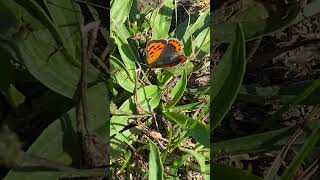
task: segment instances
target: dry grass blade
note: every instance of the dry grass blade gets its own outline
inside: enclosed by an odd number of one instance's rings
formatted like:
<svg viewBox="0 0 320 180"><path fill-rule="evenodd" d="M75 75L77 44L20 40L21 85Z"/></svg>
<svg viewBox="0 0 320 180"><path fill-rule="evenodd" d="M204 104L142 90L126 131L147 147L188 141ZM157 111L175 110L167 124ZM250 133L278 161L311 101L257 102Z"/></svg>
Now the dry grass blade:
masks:
<svg viewBox="0 0 320 180"><path fill-rule="evenodd" d="M308 179L316 172L319 167L318 161L320 160L318 159L316 160L304 171L302 173L300 176L300 177L297 178L297 180L304 180Z"/></svg>
<svg viewBox="0 0 320 180"><path fill-rule="evenodd" d="M288 142L282 149L279 154L273 162L271 166L268 171L267 175L263 178L266 180L273 179L277 176L277 173L284 159L290 148L296 139L301 135L302 131L301 129L297 129L295 133L291 136Z"/></svg>

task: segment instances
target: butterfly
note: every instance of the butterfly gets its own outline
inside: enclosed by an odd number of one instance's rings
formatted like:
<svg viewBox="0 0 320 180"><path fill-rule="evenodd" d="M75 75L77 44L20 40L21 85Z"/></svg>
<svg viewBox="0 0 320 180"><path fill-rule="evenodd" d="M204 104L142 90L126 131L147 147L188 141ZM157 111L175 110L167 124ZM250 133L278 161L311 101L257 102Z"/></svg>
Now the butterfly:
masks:
<svg viewBox="0 0 320 180"><path fill-rule="evenodd" d="M183 48L182 43L178 40L174 38L170 38L168 39L163 39L151 40L147 43L146 48L147 60L147 64L152 68L160 68L171 67L184 62L188 59L187 58L183 53L182 50Z"/></svg>

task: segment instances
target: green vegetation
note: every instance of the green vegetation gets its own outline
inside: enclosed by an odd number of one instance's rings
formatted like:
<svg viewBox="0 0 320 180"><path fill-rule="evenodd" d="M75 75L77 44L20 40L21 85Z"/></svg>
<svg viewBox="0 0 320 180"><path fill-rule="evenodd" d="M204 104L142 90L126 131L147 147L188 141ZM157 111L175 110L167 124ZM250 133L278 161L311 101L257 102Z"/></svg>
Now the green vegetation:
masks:
<svg viewBox="0 0 320 180"><path fill-rule="evenodd" d="M210 46L209 17L209 9L192 14L187 14L185 10L178 11L178 6L169 0L164 1L163 4L153 4L152 8L144 6L139 12L134 0L119 1L113 0L111 4L110 30L112 46L110 62L112 90L111 101L115 106L111 110L112 115L110 124L111 147L110 152L112 168L112 176L118 175L126 177L132 175L140 179L147 177L151 179L178 179L187 175L180 171L194 171L199 173L199 177L209 178L209 124L203 121L209 116L209 108L208 99L203 101L203 97L208 97L209 87L189 89L187 81L201 70L205 69L209 71L209 62L203 61L204 55L209 53ZM171 68L157 69L150 69L146 66L145 47L147 40L165 38L178 38L184 45L184 52L188 57L189 61ZM181 18L181 13L187 15L185 19ZM136 125L126 130L124 128L132 125ZM151 136L153 132L157 137Z"/></svg>
<svg viewBox="0 0 320 180"><path fill-rule="evenodd" d="M215 132L220 132L219 136L221 140L213 142L213 168L211 174L217 179L303 179L314 175L318 159L312 159L312 155L319 141L319 123L314 115L319 113L319 79L315 79L311 82L301 82L299 87L295 85L272 85L268 87L259 85L267 82L243 83L245 68L250 63L252 56L256 52L264 37L274 34L320 12L320 1L316 0L307 2L308 1L268 2L251 0L236 1L216 9L212 17L212 38L216 46L226 43L230 44L211 74L212 78L212 123L213 139L215 140ZM280 104L280 108L265 119L255 117L257 122L252 122L255 132L246 132L246 136L233 138L222 137L228 132L221 133L220 127L224 128L231 118L228 114L232 112L231 105L246 104L248 109L253 105ZM313 105L310 115L304 115L302 124L297 123L292 127L284 127L282 123L284 114L298 105ZM280 152L273 156L271 160L267 160L267 153ZM246 131L251 128L237 129L232 130ZM268 162L263 165L257 166L262 161ZM263 46L259 53L263 55ZM237 168L231 166L234 161ZM262 169L266 172L259 172L258 168ZM241 166L244 161L245 167Z"/></svg>

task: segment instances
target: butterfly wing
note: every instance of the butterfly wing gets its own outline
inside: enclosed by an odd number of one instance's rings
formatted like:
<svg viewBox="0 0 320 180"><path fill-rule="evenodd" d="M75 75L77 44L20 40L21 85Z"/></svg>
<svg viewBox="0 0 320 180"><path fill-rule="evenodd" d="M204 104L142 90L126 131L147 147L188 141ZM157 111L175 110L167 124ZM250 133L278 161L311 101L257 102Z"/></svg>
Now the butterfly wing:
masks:
<svg viewBox="0 0 320 180"><path fill-rule="evenodd" d="M187 58L182 52L181 53L183 47L181 43L181 42L176 39L172 38L171 37L168 41L167 45L166 45L164 50L160 57L150 66L154 68L159 68L170 67L174 66L182 62L185 62Z"/></svg>
<svg viewBox="0 0 320 180"><path fill-rule="evenodd" d="M158 59L151 64L149 65L154 68L158 68L170 66L176 65L173 60L177 57L177 55L176 51L174 47L167 44L164 49L162 54L158 57Z"/></svg>
<svg viewBox="0 0 320 180"><path fill-rule="evenodd" d="M152 40L147 43L147 49L146 47L147 55L147 63L153 68L158 68L171 67L176 65L180 63L181 62L185 62L187 58L183 55L182 51L181 53L183 47L182 46L181 42L176 39L172 38L171 38L167 40L163 39L156 40Z"/></svg>
<svg viewBox="0 0 320 180"><path fill-rule="evenodd" d="M167 44L167 40L163 39L158 39L160 40L152 40L148 42L146 46L147 62L150 65L154 64L159 58L165 48Z"/></svg>
<svg viewBox="0 0 320 180"><path fill-rule="evenodd" d="M169 40L168 38L168 45L169 45L175 48L175 49L178 54L182 54L182 50L183 48L182 43L178 40L174 38L170 38Z"/></svg>

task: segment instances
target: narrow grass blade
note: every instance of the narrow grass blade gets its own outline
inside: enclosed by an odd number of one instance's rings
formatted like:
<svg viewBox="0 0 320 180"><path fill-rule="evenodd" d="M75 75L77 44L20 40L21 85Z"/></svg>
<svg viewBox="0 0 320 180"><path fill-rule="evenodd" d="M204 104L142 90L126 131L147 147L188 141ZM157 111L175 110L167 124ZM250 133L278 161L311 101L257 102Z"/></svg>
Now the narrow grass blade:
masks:
<svg viewBox="0 0 320 180"><path fill-rule="evenodd" d="M306 140L297 154L286 170L283 174L281 178L281 180L287 180L292 179L296 172L298 168L303 162L306 157L314 150L314 146L319 142L320 136L320 124L317 124L315 128L313 130L311 134Z"/></svg>

